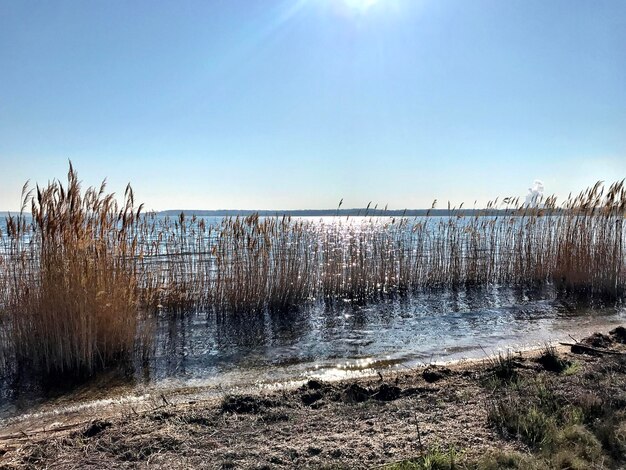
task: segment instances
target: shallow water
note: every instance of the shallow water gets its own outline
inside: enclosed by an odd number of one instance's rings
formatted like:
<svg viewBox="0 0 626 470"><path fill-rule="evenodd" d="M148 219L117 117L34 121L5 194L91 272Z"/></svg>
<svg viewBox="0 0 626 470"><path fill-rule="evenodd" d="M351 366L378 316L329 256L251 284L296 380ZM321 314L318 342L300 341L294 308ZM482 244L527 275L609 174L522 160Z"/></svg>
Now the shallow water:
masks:
<svg viewBox="0 0 626 470"><path fill-rule="evenodd" d="M130 378L109 374L70 390L43 391L37 388L5 383L1 390L0 418L4 420L21 415L36 413L58 413L64 410L136 401L165 394L205 397L231 391L284 387L312 378L329 380L364 375L428 363L481 357L507 349L519 350L539 346L549 341L570 340L570 334L578 339L594 331L605 331L626 321L626 308L621 304L590 304L561 299L551 290L535 291L490 288L474 290L433 291L407 296L397 296L362 305L336 301L330 305L320 302L290 313L220 315L200 313L176 319L161 318L158 324L154 357Z"/></svg>
<svg viewBox="0 0 626 470"><path fill-rule="evenodd" d="M620 305L586 305L560 300L552 292L529 292L493 288L474 291L446 291L425 293L363 305L340 302L330 306L318 304L295 313L275 315L270 314L225 316L197 315L182 320L162 322L159 329L157 351L150 374L150 381L169 385L223 385L305 379L311 377L339 377L364 369L375 370L404 365L408 366L436 361L447 361L486 355L505 348L521 349L567 337L567 332L585 332L622 322L626 317L626 310Z"/></svg>

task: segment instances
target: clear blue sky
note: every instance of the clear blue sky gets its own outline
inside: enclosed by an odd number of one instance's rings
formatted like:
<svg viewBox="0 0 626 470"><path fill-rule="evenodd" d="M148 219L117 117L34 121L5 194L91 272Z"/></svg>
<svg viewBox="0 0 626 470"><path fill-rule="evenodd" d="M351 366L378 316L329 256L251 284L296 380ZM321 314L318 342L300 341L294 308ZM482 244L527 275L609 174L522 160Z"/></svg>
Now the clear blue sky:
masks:
<svg viewBox="0 0 626 470"><path fill-rule="evenodd" d="M428 207L433 199L480 203L498 195L524 195L534 179L543 179L547 192L563 195L601 180L626 178L626 1L532 0L334 0L68 1L41 2L0 0L0 209L17 209L21 186L27 178L41 183L64 176L70 158L84 183L92 186L108 176L110 190L120 192L130 180L138 197L151 209L216 208L332 208L344 197L344 207L364 206L370 201L394 208Z"/></svg>

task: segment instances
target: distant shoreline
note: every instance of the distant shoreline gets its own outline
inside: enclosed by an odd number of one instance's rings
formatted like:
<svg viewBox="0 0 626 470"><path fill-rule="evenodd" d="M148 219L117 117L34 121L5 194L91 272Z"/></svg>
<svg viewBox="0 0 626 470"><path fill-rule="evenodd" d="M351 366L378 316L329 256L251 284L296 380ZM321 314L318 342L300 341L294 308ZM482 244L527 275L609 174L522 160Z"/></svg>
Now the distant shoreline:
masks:
<svg viewBox="0 0 626 470"><path fill-rule="evenodd" d="M163 216L178 216L181 212L187 215L192 215L208 217L248 216L257 214L262 217L284 216L301 217L360 216L385 217L445 216L458 215L468 216L481 215L485 216L508 215L514 215L517 211L512 209L508 210L476 209L420 209L390 210L358 208L353 209L289 210L189 210L173 210L157 211L156 214Z"/></svg>
<svg viewBox="0 0 626 470"><path fill-rule="evenodd" d="M469 217L474 216L512 216L525 214L523 210L515 209L423 209L391 210L356 208L354 209L327 209L311 210L307 209L285 210L224 209L210 210L197 210L183 209L156 211L146 211L146 213L153 213L159 216L178 217L182 212L187 216L212 217L245 217L257 214L261 217L281 217L285 216L296 217L356 217L360 216L375 217L422 217L429 216L436 217L459 216ZM4 218L10 215L18 215L20 211L0 211L0 218ZM551 209L549 215L557 215L563 212L563 209ZM29 211L24 214L30 215Z"/></svg>

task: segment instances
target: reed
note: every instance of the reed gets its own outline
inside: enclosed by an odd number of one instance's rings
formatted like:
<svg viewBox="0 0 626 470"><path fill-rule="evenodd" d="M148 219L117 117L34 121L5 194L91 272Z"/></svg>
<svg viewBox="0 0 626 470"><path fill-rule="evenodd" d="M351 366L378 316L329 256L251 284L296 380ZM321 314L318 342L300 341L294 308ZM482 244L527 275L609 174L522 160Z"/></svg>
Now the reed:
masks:
<svg viewBox="0 0 626 470"><path fill-rule="evenodd" d="M140 337L147 312L176 313L197 310L233 313L266 310L285 310L320 300L347 299L361 301L397 292L408 292L420 289L496 285L532 287L546 285L586 295L616 298L623 295L626 282L623 221L626 210L626 192L623 181L606 188L599 183L558 205L554 197L547 198L539 207L526 207L513 197L489 203L484 214L452 208L448 217L369 217L311 221L286 217L264 218L257 216L225 218L213 225L198 217L163 218L135 206L133 192L129 185L120 204L102 187L81 192L76 173L70 166L66 188L56 181L34 193L23 193L24 207L20 215L7 217L0 252L0 336L5 352L5 362L32 366L47 371L91 371L124 358L129 359L148 339Z"/></svg>
<svg viewBox="0 0 626 470"><path fill-rule="evenodd" d="M540 209L520 206L516 200L505 198L505 212L497 216L465 215L462 210L453 210L450 217L438 217L386 219L334 220L330 223L288 219L261 219L257 216L224 219L218 225L207 227L202 219L182 217L174 222L154 219L151 231L159 234L158 242L151 246L151 260L161 257L159 263L145 263L143 275L159 273L161 305L214 309L226 311L290 307L315 298L334 299L338 298L363 299L392 292L432 287L473 286L492 284L531 286L550 284L566 290L615 297L621 295L625 286L623 221L626 204L624 185L620 182L612 185L604 196L600 183L557 207L555 198L548 198ZM490 203L488 209L493 209L497 203Z"/></svg>
<svg viewBox="0 0 626 470"><path fill-rule="evenodd" d="M58 374L88 375L101 368L131 359L140 340L138 333L140 314L135 264L137 235L133 229L141 209L134 210L132 189L127 189L124 202L121 208L111 194L105 194L104 182L98 191L92 188L82 193L75 171L70 165L67 187L56 181L43 188L24 194L24 203L21 214L7 218L2 264L4 268L2 310L5 355L18 370L37 370L47 375ZM31 211L30 217L23 211L29 204Z"/></svg>

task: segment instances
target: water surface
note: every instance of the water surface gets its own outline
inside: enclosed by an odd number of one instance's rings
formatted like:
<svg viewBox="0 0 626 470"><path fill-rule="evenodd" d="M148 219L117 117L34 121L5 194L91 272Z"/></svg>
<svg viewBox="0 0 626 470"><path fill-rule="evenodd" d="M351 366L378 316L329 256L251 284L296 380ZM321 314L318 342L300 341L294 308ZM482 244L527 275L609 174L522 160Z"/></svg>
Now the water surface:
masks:
<svg viewBox="0 0 626 470"><path fill-rule="evenodd" d="M241 314L196 313L179 318L163 317L158 320L154 356L147 364L137 366L131 377L107 374L77 388L52 392L4 382L0 418L6 419L24 414L41 413L58 413L64 409L142 399L166 394L171 397L184 391L185 395L203 397L230 392L295 385L311 378L330 380L376 373L428 363L481 357L508 349L519 350L561 340L579 339L595 331L605 331L626 321L626 308L621 304L593 304L560 298L550 289L535 291L492 287L483 289L430 291L411 295L386 297L373 302L358 305L344 300L331 303L318 302L292 312L276 314L270 312Z"/></svg>

